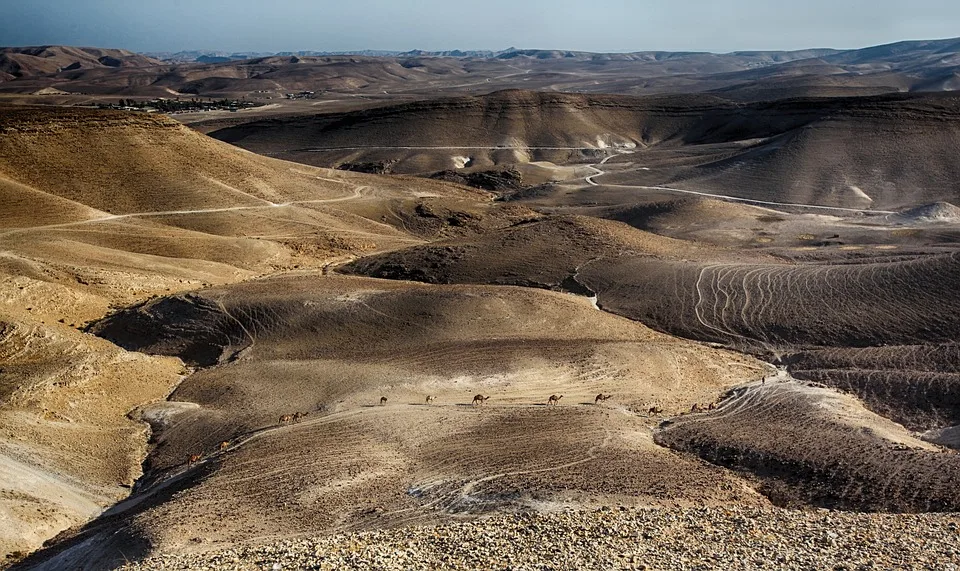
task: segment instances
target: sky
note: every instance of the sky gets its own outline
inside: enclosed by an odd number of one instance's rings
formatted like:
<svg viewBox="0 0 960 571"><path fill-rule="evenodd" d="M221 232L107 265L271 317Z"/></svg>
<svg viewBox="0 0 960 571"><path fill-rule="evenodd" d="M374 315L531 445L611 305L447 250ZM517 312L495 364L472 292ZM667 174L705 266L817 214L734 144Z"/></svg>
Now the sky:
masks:
<svg viewBox="0 0 960 571"><path fill-rule="evenodd" d="M815 47L856 48L908 39L930 39L960 36L960 2L953 0L619 0L250 0L0 0L0 46L59 44L150 51L206 50L271 52L293 51L500 49L509 47L593 51L714 51L797 49Z"/></svg>

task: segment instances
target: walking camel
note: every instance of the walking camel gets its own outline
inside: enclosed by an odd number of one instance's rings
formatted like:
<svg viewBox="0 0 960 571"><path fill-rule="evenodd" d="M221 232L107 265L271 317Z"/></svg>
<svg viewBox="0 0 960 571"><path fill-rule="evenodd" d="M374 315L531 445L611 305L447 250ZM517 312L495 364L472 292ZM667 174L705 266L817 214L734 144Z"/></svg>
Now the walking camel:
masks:
<svg viewBox="0 0 960 571"><path fill-rule="evenodd" d="M292 414L284 414L279 417L278 424L284 424L292 422L294 419L294 415Z"/></svg>
<svg viewBox="0 0 960 571"><path fill-rule="evenodd" d="M483 396L482 394L478 394L474 396L472 403L473 406L482 406L491 396Z"/></svg>
<svg viewBox="0 0 960 571"><path fill-rule="evenodd" d="M601 393L596 396L595 400L595 404L598 404L607 400L613 396L611 395L605 395Z"/></svg>
<svg viewBox="0 0 960 571"><path fill-rule="evenodd" d="M429 405L430 404L433 402L434 402L435 398L433 395L428 395L426 398L426 399L425 403Z"/></svg>
<svg viewBox="0 0 960 571"><path fill-rule="evenodd" d="M388 400L386 396L382 396L380 399L380 406L384 406L387 402L387 400Z"/></svg>
<svg viewBox="0 0 960 571"><path fill-rule="evenodd" d="M562 395L551 395L548 399L547 405L549 406L551 405L556 406L561 398L564 396Z"/></svg>

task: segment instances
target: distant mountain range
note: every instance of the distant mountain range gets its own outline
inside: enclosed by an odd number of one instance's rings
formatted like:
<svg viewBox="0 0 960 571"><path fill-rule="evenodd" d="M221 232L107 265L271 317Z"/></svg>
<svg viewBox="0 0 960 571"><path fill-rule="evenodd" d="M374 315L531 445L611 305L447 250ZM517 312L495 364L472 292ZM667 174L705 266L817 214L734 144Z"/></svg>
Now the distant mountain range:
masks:
<svg viewBox="0 0 960 571"><path fill-rule="evenodd" d="M487 93L508 88L548 91L641 95L660 93L713 93L730 100L753 101L787 97L873 95L896 92L960 90L960 38L937 40L908 41L853 50L815 49L788 51L742 51L727 53L646 51L626 53L603 53L509 48L501 51L427 51L283 52L274 54L206 51L140 54L125 51L53 46L0 48L0 93L144 97L190 96L275 98L291 92L339 93L380 98L402 92L408 99L441 94Z"/></svg>
<svg viewBox="0 0 960 571"><path fill-rule="evenodd" d="M444 57L467 58L492 58L519 51L515 47L500 51L488 50L458 50L436 51L412 50L407 51L389 50L318 51L314 50L270 52L232 52L199 50L174 52L145 52L144 55L160 60L169 62L186 63L194 62L201 63L220 63L224 62L277 56L282 57L296 56L301 57L346 56L379 57Z"/></svg>
<svg viewBox="0 0 960 571"><path fill-rule="evenodd" d="M270 52L233 52L196 50L175 52L143 52L146 56L166 62L187 63L215 63L272 57L315 57L338 56L383 57L394 58L419 57L436 57L494 59L510 59L518 57L526 57L540 59L575 58L579 59L592 58L634 60L645 60L655 58L710 54L710 52L676 52L654 51L624 52L595 52L560 50L520 49L511 47L503 50L457 50L430 51L416 49L407 51L384 50L321 51L313 50ZM736 57L768 57L778 62L843 53L843 50L825 49L808 49L791 51L744 51L722 54Z"/></svg>
<svg viewBox="0 0 960 571"><path fill-rule="evenodd" d="M87 69L133 67L145 67L159 65L160 61L149 57L124 50L61 46L38 46L34 47L0 47L0 82L21 78Z"/></svg>
<svg viewBox="0 0 960 571"><path fill-rule="evenodd" d="M796 50L755 50L720 53L697 51L679 51L594 52L563 50L523 49L512 47L502 50L457 50L432 51L415 49L406 51L392 50L319 51L315 50L270 52L234 52L214 51L144 52L145 56L164 61L184 63L194 62L209 63L254 59L278 56L283 57L293 56L304 57L349 56L401 58L412 57L438 57L495 59L510 59L521 57L540 59L556 59L561 58L617 60L632 61L636 60L667 59L707 55L734 58L758 58L777 63L814 58L826 58L838 63L863 63L878 59L897 59L897 56L908 57L918 51L933 54L951 54L960 50L960 38L937 40L906 41L864 48L843 50L827 48L819 48Z"/></svg>

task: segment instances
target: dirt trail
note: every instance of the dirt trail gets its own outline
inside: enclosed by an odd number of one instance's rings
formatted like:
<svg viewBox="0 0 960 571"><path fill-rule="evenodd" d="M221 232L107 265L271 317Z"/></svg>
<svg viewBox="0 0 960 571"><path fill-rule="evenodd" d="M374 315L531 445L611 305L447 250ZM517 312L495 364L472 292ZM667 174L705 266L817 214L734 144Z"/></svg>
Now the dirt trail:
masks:
<svg viewBox="0 0 960 571"><path fill-rule="evenodd" d="M598 177L608 173L598 167L605 164L617 155L609 155L598 163L586 166L595 172L583 179L589 186L603 186L613 188L636 189L662 191L705 197L755 205L823 210L850 213L894 215L894 211L823 206L819 205L767 201L737 197L728 195L663 186L630 185L616 184L602 185L594 180ZM635 151L618 149L619 154L630 154Z"/></svg>
<svg viewBox="0 0 960 571"><path fill-rule="evenodd" d="M214 208L140 212L112 215L71 222L57 224L10 229L0 233L0 237L25 232L71 227L81 225L101 223L133 218L204 214L239 211L271 209L303 204L313 204L334 203L355 200L363 197L363 191L368 190L369 186L350 183L333 179L322 179L328 181L349 185L353 187L351 194L345 196L325 199L313 199L289 201L281 203L274 203L267 201L262 205L254 205Z"/></svg>

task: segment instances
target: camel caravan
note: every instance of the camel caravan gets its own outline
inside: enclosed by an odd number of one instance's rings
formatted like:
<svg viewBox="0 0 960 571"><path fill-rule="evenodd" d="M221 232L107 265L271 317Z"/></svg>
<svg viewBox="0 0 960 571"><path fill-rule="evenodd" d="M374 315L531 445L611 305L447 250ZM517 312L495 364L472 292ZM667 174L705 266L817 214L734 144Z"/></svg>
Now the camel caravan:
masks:
<svg viewBox="0 0 960 571"><path fill-rule="evenodd" d="M471 401L471 406L478 407L482 406L492 397L488 395L476 394ZM614 395L601 393L596 395L593 403L598 405L610 399ZM547 400L547 406L557 406L564 395L554 395L549 396ZM299 420L295 415L283 415L279 424L285 424L291 422L295 422ZM433 405L436 401L436 395L427 395L423 401L425 405ZM384 406L388 403L388 396L381 396L379 400L379 405ZM301 413L305 416L306 413Z"/></svg>
<svg viewBox="0 0 960 571"><path fill-rule="evenodd" d="M278 419L277 426L281 426L300 423L310 412L296 412L281 415ZM718 400L705 405L694 403L688 413L683 412L679 414L703 413L715 410L719 404ZM482 407L491 397L490 395L476 394L471 401L471 407ZM547 399L545 407L557 407L564 395L551 394ZM593 405L600 405L612 398L612 394L599 393L594 397ZM659 405L653 405L647 411L647 416L659 416L664 414L664 408ZM192 466L203 459L203 454L188 455L187 464ZM229 441L221 441L217 448L217 452L224 452L233 444ZM424 402L427 406L436 403L436 395L427 395ZM389 399L385 396L381 396L379 400L379 406L385 406Z"/></svg>
<svg viewBox="0 0 960 571"><path fill-rule="evenodd" d="M301 422L304 417L308 416L309 412L298 412L291 414L285 414L279 417L278 425L279 424L281 425L293 423L297 423Z"/></svg>
<svg viewBox="0 0 960 571"><path fill-rule="evenodd" d="M702 405L698 403L694 403L690 409L690 413L699 413L704 412L711 411L715 410L717 406L717 402L715 401L706 405Z"/></svg>

